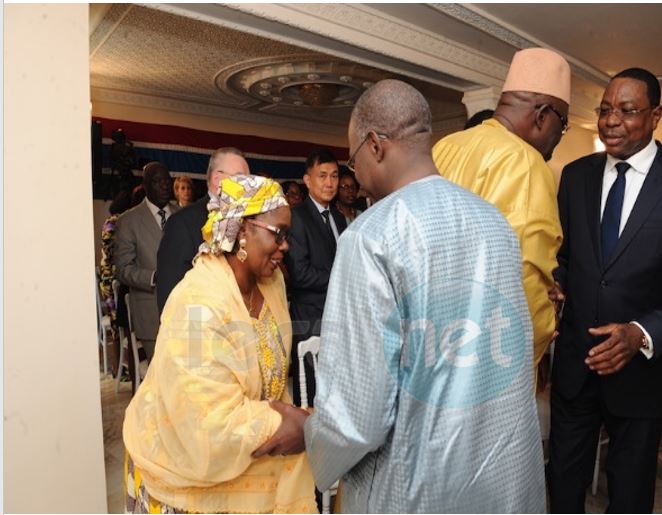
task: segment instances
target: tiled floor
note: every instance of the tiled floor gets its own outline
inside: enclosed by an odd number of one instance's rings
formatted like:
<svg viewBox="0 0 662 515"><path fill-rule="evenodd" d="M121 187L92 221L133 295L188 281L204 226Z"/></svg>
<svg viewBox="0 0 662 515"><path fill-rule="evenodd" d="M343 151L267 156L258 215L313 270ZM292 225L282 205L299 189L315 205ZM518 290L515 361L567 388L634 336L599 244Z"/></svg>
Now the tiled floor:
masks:
<svg viewBox="0 0 662 515"><path fill-rule="evenodd" d="M108 509L108 513L124 513L124 480L123 476L124 456L124 447L122 437L122 427L125 410L131 398L131 382L121 382L119 393L115 393L115 383L111 376L101 377L101 392L105 455L105 463Z"/></svg>
<svg viewBox="0 0 662 515"><path fill-rule="evenodd" d="M121 436L124 412L131 398L131 383L120 383L120 393L115 393L114 382L110 376L101 377L101 392L105 453L105 462L107 489L108 507L109 513L124 513L123 472L124 449ZM586 513L604 513L607 505L606 477L603 469L600 474L598 491L595 497L588 492L586 498ZM656 499L654 513L662 513L662 447L659 456L658 477L656 491Z"/></svg>

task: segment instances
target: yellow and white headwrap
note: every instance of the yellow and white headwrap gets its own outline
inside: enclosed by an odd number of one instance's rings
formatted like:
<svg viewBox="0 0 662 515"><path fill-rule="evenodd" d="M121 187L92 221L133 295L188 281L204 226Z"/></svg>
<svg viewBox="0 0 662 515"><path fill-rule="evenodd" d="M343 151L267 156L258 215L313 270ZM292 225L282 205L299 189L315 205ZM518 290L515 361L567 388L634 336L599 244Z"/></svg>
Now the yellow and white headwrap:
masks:
<svg viewBox="0 0 662 515"><path fill-rule="evenodd" d="M207 206L209 212L208 219L202 230L203 243L199 247L198 255L211 253L217 255L232 251L244 217L265 213L288 205L281 188L278 183L270 179L259 176L249 175L237 175L222 180L219 186L220 191L217 198L212 198Z"/></svg>

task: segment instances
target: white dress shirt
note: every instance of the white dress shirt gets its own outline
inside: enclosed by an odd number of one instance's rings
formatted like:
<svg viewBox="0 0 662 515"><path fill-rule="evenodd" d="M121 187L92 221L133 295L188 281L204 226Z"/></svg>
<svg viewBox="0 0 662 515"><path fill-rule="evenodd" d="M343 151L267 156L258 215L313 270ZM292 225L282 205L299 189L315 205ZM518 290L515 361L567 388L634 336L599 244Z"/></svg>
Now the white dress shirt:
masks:
<svg viewBox="0 0 662 515"><path fill-rule="evenodd" d="M158 213L161 208L152 203L146 196L145 198L146 204L153 216L158 225L159 229L162 229L162 221L161 217ZM170 208L170 204L169 202L162 208L165 212L165 221L169 218L172 213ZM156 271L153 271L150 282L152 287L155 287L155 275Z"/></svg>
<svg viewBox="0 0 662 515"><path fill-rule="evenodd" d="M323 216L322 213L325 209L329 211L329 220L334 237L337 242L339 235L338 230L336 226L334 218L330 210L330 205L325 207L320 204L311 196L309 197L319 211L321 217Z"/></svg>
<svg viewBox="0 0 662 515"><path fill-rule="evenodd" d="M611 188L617 177L616 164L623 161L629 163L630 167L625 174L626 182L619 231L620 236L627 222L648 173L657 153L657 146L653 138L647 146L626 160L622 160L608 154L603 175L601 206L601 219L604 212L607 197ZM649 350L641 349L642 353L650 360L654 355L652 338L642 325L635 321L631 321L641 329L648 342Z"/></svg>
<svg viewBox="0 0 662 515"><path fill-rule="evenodd" d="M161 209L154 204L146 197L145 198L147 206L154 217L154 218L157 223L159 228L161 228L161 221L162 223L161 216L157 213ZM162 208L165 212L165 221L169 218L172 213L170 207L170 203L168 203Z"/></svg>

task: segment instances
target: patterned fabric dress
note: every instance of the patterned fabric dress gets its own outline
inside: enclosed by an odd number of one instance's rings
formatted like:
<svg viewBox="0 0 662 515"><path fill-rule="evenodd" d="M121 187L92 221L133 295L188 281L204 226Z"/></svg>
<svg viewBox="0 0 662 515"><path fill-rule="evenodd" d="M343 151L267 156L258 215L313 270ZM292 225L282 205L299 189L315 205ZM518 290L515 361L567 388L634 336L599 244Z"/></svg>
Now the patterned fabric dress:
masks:
<svg viewBox="0 0 662 515"><path fill-rule="evenodd" d="M485 201L440 177L431 177L409 184L377 202L348 227L339 240L320 331L323 350L318 359L316 408L305 424L306 450L319 490L325 490L342 476L344 513L540 513L545 511L544 467L536 407L533 394L532 329L522 284L519 247L516 237L502 215Z"/></svg>
<svg viewBox="0 0 662 515"><path fill-rule="evenodd" d="M276 321L268 307L266 302L264 302L258 318L251 320L258 336L258 358L262 380L262 400L273 400L280 399L287 384L288 363L286 354Z"/></svg>
<svg viewBox="0 0 662 515"><path fill-rule="evenodd" d="M251 319L258 337L257 346L259 366L262 379L262 400L269 400L280 399L287 384L287 355L282 341L277 322L265 301L257 319ZM163 503L152 497L147 491L141 477L140 471L136 469L127 452L125 460L126 513L154 514L163 513L189 513L187 512Z"/></svg>
<svg viewBox="0 0 662 515"><path fill-rule="evenodd" d="M101 258L99 266L100 274L100 280L99 285L102 302L105 307L105 312L109 314L113 328L114 327L117 316L117 307L115 304L112 283L116 276L116 268L113 259L113 240L116 228L116 223L119 215L112 215L104 221L102 229L101 242Z"/></svg>

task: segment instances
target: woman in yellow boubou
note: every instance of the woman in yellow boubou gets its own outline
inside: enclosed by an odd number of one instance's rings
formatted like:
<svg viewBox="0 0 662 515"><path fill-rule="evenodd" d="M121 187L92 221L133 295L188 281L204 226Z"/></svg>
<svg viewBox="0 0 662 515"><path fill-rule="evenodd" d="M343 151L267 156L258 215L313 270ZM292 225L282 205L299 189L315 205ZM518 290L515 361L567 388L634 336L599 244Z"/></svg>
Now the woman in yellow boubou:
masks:
<svg viewBox="0 0 662 515"><path fill-rule="evenodd" d="M313 479L306 456L299 443L280 438L278 453L294 455L253 458L250 454L272 437L276 439L285 432L280 422L303 424L308 413L292 406L287 391L287 375L291 342L291 330L283 278L278 266L288 248L286 237L290 224L290 210L278 183L258 176L235 176L222 181L218 198L209 202L209 218L203 229L204 240L193 267L169 296L162 315L155 354L146 377L127 409L123 431L127 452L127 511L136 513L191 512L223 513L316 512Z"/></svg>

